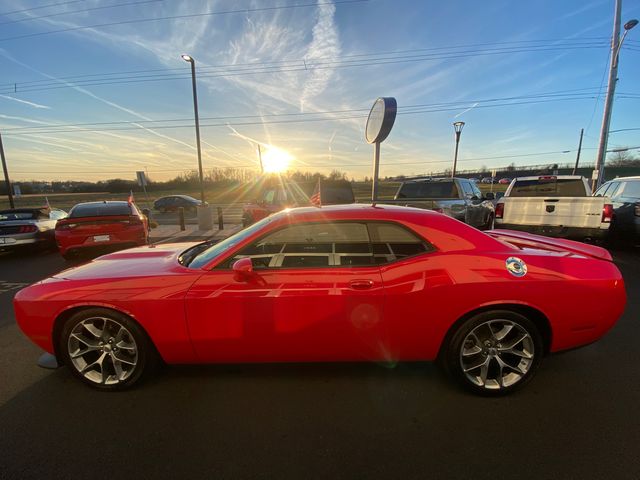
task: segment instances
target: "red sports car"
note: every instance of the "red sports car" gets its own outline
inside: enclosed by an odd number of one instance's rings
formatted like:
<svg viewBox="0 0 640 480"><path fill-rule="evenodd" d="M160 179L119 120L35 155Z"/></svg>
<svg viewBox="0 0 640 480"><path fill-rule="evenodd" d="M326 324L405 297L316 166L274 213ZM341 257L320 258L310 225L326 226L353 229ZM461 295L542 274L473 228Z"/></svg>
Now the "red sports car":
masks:
<svg viewBox="0 0 640 480"><path fill-rule="evenodd" d="M349 205L317 208L311 207L281 211L218 243L153 245L110 254L63 272L19 291L14 300L17 322L25 334L40 347L53 354L83 382L103 390L122 389L137 383L158 361L175 364L239 362L402 361L440 360L457 380L475 392L500 395L520 387L532 378L545 354L588 344L602 337L622 314L626 299L623 278L605 249L576 242L508 231L482 232L449 217L425 210L394 206Z"/></svg>
<svg viewBox="0 0 640 480"><path fill-rule="evenodd" d="M148 219L139 212L135 204L124 201L103 201L101 202L90 202L77 204L71 209L67 218L57 222L55 229L55 238L61 254L65 259L69 259L82 252L93 251L114 250L148 244Z"/></svg>

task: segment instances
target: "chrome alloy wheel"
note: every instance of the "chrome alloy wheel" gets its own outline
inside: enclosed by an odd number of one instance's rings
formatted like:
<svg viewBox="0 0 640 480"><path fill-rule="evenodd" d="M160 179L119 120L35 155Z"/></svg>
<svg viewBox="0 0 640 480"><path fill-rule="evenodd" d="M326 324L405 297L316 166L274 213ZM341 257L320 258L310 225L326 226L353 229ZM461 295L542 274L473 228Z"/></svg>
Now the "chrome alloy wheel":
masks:
<svg viewBox="0 0 640 480"><path fill-rule="evenodd" d="M133 336L125 326L112 318L98 317L92 317L83 320L76 325L69 335L67 345L69 357L75 369L88 380L96 384L109 385L118 384L128 379L134 371L138 361L138 349Z"/></svg>
<svg viewBox="0 0 640 480"><path fill-rule="evenodd" d="M510 320L492 319L477 326L466 335L460 350L460 364L467 379L473 384L486 389L497 390L512 386L521 380L527 373L533 364L535 352L534 342L528 331L517 323Z"/></svg>

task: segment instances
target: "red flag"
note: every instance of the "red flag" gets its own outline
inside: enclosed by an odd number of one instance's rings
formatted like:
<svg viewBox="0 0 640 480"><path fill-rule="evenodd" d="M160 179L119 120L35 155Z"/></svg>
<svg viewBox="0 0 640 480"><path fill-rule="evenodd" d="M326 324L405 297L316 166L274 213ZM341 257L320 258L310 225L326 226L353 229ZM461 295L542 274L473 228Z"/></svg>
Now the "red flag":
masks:
<svg viewBox="0 0 640 480"><path fill-rule="evenodd" d="M310 199L311 204L317 206L321 206L321 192L320 183L320 179L319 177L313 193Z"/></svg>
<svg viewBox="0 0 640 480"><path fill-rule="evenodd" d="M134 203L134 196L132 191L131 189L130 194L128 198L128 203L130 204Z"/></svg>

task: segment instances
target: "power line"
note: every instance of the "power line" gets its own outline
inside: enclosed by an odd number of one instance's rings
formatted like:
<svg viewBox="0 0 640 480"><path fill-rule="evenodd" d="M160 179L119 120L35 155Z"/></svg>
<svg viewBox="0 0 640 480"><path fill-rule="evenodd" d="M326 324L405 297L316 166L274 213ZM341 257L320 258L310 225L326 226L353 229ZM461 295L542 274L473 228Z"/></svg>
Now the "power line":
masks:
<svg viewBox="0 0 640 480"><path fill-rule="evenodd" d="M336 115L332 117L308 118L290 118L283 120L272 120L208 123L201 123L201 127L218 127L272 124L304 123L326 121L340 121L366 117L366 109L346 110L304 113L298 114L270 114L273 118L288 117L293 115L300 116ZM76 124L66 125L72 129L54 125L44 126L17 127L3 130L5 135L35 135L57 133L93 133L107 131L119 131L145 129L143 123L162 122L189 121L186 119L175 119L171 120L162 120L118 123L112 122L103 122L107 124L126 125L102 128L81 128ZM426 104L400 107L398 115L404 115L455 111L469 107L478 102L468 101L464 103L448 104ZM494 99L492 104L484 105L475 105L475 109L484 108L492 108L519 105L528 105L562 101L593 99L595 94L584 94L565 98L557 97L526 100L518 102L512 101L497 103ZM153 124L147 128L161 129L193 128L192 122L184 124L172 125L157 125ZM225 117L208 117L208 119L224 120L244 118L260 118L266 116L249 115L245 116ZM361 114L349 114L361 111ZM206 117L201 120L206 122Z"/></svg>
<svg viewBox="0 0 640 480"><path fill-rule="evenodd" d="M168 20L193 18L209 16L226 15L240 13L248 14L252 13L270 11L311 7L327 5L353 4L367 2L370 0L337 0L333 2L324 2L263 7L241 9L235 10L220 11L191 14L174 15L161 17L137 19L126 20L66 28L62 29L18 35L9 37L0 38L0 42L4 42L9 41L61 33L114 26L153 22Z"/></svg>
<svg viewBox="0 0 640 480"><path fill-rule="evenodd" d="M71 11L61 12L38 16L25 18L3 22L0 23L0 26L38 20L41 19L74 14L79 13L83 13L93 11L102 10L124 6L132 6L141 4L154 3L160 2L165 0L139 0L135 1L117 4L106 5Z"/></svg>
<svg viewBox="0 0 640 480"><path fill-rule="evenodd" d="M3 17L5 15L9 15L42 9L48 8L50 7L66 5L76 3L84 2L86 0L72 0L68 1L60 2L49 4L43 5L35 7L7 12L0 13Z"/></svg>
<svg viewBox="0 0 640 480"><path fill-rule="evenodd" d="M507 50L499 49L480 51L454 52L443 54L435 54L389 57L382 57L377 59L361 60L337 60L325 62L306 63L303 59L298 66L284 67L263 67L256 69L229 69L225 71L210 73L205 67L199 74L199 78L209 78L278 73L299 72L322 69L352 68L357 67L437 60L472 57L491 55L503 55L507 53L540 52L563 50L600 48L606 45L599 46L576 46L528 49L513 49ZM172 80L182 80L190 78L187 71L183 73L150 75L144 76L133 76L102 80L98 79L75 82L57 81L35 87L20 88L20 93L49 90L53 90L78 87L139 83ZM5 88L4 94L18 93L17 83Z"/></svg>
<svg viewBox="0 0 640 480"><path fill-rule="evenodd" d="M448 102L426 103L400 106L400 110L449 106L457 108L466 108L469 104L480 103L489 103L528 99L536 99L564 97L570 98L576 96L591 95L595 94L596 86L587 88L553 91L506 97L500 97L481 99L473 99ZM192 118L173 118L167 119L126 121L94 122L59 124L48 124L7 128L4 132L17 132L68 127L106 126L115 125L144 125L160 123L183 122L192 122ZM351 113L358 112L368 112L370 108L356 108L310 112L270 113L260 114L207 117L201 117L202 120L231 120L257 118L297 117Z"/></svg>
<svg viewBox="0 0 640 480"><path fill-rule="evenodd" d="M581 37L583 38L574 40L556 39L524 40L518 41L498 42L467 44L453 46L421 48L413 49L366 53L344 55L337 57L328 57L324 56L316 57L315 60L331 60L374 56L379 55L397 55L411 53L451 50L455 51L463 49L465 51L456 53L475 52L467 49L471 48L529 43L553 43L549 45L529 45L530 48L557 46L600 46L607 45L606 37ZM304 59L287 59L277 61L206 65L200 65L198 71L205 72L212 70L229 68L246 67L258 68L268 66L274 66L301 65ZM138 76L138 74L164 72L174 72L183 73L185 68L161 68L157 69L133 70L114 72L107 72L68 76L57 76L57 80L77 80L90 77L104 77L128 75ZM54 83L50 79L18 82L11 82L5 85L9 87L16 85L26 85L49 84ZM524 48L520 46L510 48Z"/></svg>

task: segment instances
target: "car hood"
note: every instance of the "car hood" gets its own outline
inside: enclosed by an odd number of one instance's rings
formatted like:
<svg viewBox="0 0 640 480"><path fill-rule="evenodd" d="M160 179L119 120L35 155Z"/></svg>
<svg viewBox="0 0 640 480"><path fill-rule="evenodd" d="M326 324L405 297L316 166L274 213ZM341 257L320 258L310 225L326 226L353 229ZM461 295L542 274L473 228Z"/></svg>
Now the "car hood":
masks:
<svg viewBox="0 0 640 480"><path fill-rule="evenodd" d="M99 257L89 262L60 272L52 277L57 279L74 280L101 279L129 277L141 277L163 275L190 271L178 263L178 258L181 253L200 242L191 242L189 243L180 243L146 246L124 250Z"/></svg>

